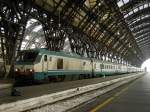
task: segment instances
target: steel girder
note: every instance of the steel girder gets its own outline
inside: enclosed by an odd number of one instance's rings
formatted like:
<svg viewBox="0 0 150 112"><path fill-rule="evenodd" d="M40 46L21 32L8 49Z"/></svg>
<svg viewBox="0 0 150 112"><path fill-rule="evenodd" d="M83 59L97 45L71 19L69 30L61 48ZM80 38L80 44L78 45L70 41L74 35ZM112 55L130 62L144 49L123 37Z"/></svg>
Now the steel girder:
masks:
<svg viewBox="0 0 150 112"><path fill-rule="evenodd" d="M141 34L139 37L138 35L136 39L141 39L139 38L143 39L146 35L147 37L149 33L150 35L150 32L146 32L148 33Z"/></svg>
<svg viewBox="0 0 150 112"><path fill-rule="evenodd" d="M28 7L28 10L23 11L20 15L19 19L17 18L19 22L15 22L15 18L18 16L15 11L21 10L26 9L21 7L21 5L17 6L17 4L15 6L17 9L13 10L15 7L9 7L11 10L15 12L11 19L14 20L14 24L21 24L16 28L22 28L21 32L19 36L14 36L16 38L20 37L22 39L16 42L19 43L19 47L17 43L17 49L19 50L21 42L24 36L24 32L27 21L30 18L34 18L38 19L41 24L42 24L45 37L47 46L49 50L59 51L63 49L65 38L69 38L70 43L72 51L77 53L83 56L85 53L89 57L94 57L102 59L106 59L106 57L110 57L111 62L113 58L119 62L125 60L130 60L133 64L137 64L141 63L141 59L142 55L138 49L135 42L124 21L123 18L119 12L119 10L116 5L114 1L111 3L105 0L98 1L93 5L89 7L85 4L86 0L78 0L74 1L70 0L66 1L62 0L55 1L57 0L50 1L42 0L36 0L36 4L33 5L29 4L26 5L24 0L16 2L23 4ZM11 0L7 0L5 3L7 7L9 6L8 3ZM13 32L12 36L17 32ZM132 59L134 58L136 59L133 62ZM29 14L30 11L33 14ZM10 60L14 61L11 58ZM52 6L50 5L55 4ZM135 52L133 52L136 51L136 55Z"/></svg>
<svg viewBox="0 0 150 112"><path fill-rule="evenodd" d="M147 42L146 41L144 41L148 39L149 41L148 35L149 37L150 29L149 31L150 25L150 24L146 24L142 25L144 24L139 24L140 27L134 28L133 28L132 32L133 32L136 38L137 42L138 43L142 41L143 41Z"/></svg>
<svg viewBox="0 0 150 112"><path fill-rule="evenodd" d="M40 47L41 49L42 45L44 48L45 44L45 41L43 29L41 29L37 32L32 31L38 26L42 24L40 22L36 20L36 21L31 24L30 26L26 27L25 34L24 35L24 39L21 46L22 49L28 49L32 48L33 45L35 45L35 48L39 48ZM30 20L32 19L29 19L28 22L32 22ZM44 44L41 44L42 43Z"/></svg>
<svg viewBox="0 0 150 112"><path fill-rule="evenodd" d="M85 35L82 34L78 32L74 31L75 32L70 33L68 37L69 37L69 41L71 46L72 52L76 53L82 56L85 56L86 54L87 57L94 58L96 57L96 53L95 55L96 50L92 44L91 45L92 41L87 41L85 38L87 37L84 38ZM99 58L98 56L97 58Z"/></svg>
<svg viewBox="0 0 150 112"><path fill-rule="evenodd" d="M149 27L148 29L145 29L138 32L137 31L135 36L137 36L137 37L142 35L146 33L149 33L150 31Z"/></svg>
<svg viewBox="0 0 150 112"><path fill-rule="evenodd" d="M150 8L149 6L148 8L146 8L135 13L134 13L126 18L127 21L130 21L137 18L142 15L146 15L150 14L150 10L149 12Z"/></svg>
<svg viewBox="0 0 150 112"><path fill-rule="evenodd" d="M67 25L64 25L65 21L63 24L62 21L63 20L59 20L61 21L58 21L60 25L64 26L63 27L63 30L66 30L67 32L65 32L66 34L64 40L66 37L66 35L69 39L71 48L73 52L77 52L76 53L81 55L82 56L86 53L87 56L90 57L95 57L96 53L95 53L96 51L94 46L92 45L95 45L90 43L92 43L87 36L79 31L75 31L77 30L74 28L70 28L70 27L67 22ZM68 7L66 10L72 5L70 4L68 5L67 3L67 7ZM58 14L62 15L63 11L60 13ZM57 20L61 19L60 18L58 16ZM70 32L69 29L70 31L71 29L71 33L67 33L69 32L68 31ZM62 16L60 16L63 18L66 18ZM50 25L46 26L49 27L49 26ZM60 39L61 41L63 40L61 39ZM58 30L57 27L56 29ZM41 17L43 17L42 15ZM52 40L51 38L50 40ZM62 41L61 43L63 43ZM54 48L56 48L55 46ZM44 27L43 28L44 30ZM81 33L78 33L79 32ZM54 41L53 42L54 44ZM58 41L57 42L58 44Z"/></svg>
<svg viewBox="0 0 150 112"><path fill-rule="evenodd" d="M140 0L142 1L138 0L139 1L135 0L130 0L129 2L125 4L121 7L120 8L120 9L124 15L125 15L131 11L132 10L142 5L147 4L150 2L150 0Z"/></svg>
<svg viewBox="0 0 150 112"><path fill-rule="evenodd" d="M78 28L87 35L91 38L95 40L98 40L99 43L104 44L102 45L106 47L101 48L100 52L101 51L102 51L106 52L101 54L109 55L108 54L109 51L111 53L109 49L115 53L117 55L119 54L119 57L123 55L124 56L126 57L126 55L120 54L120 51L125 50L125 53L129 52L133 52L133 53L130 54L134 54L134 51L135 49L139 55L137 56L142 56L135 43L133 37L130 37L131 36L131 32L129 37L125 37L130 39L126 39L130 42L135 44L131 46L134 48L129 48L127 43L123 46L126 47L126 51L123 47L120 47L120 49L116 48L117 47L120 45L123 45L121 44L122 38L118 45L118 43L113 44L117 39L117 33L119 28L120 29L119 31L120 33L123 28L128 29L124 27L123 27L125 23L122 22L122 18L116 18L117 14L114 13L114 9L117 10L119 10L114 8L110 9L108 8L110 4L104 3L107 1L96 1L96 3L94 5L90 6L84 4L85 2L84 0L82 1L75 1L77 2L71 1L60 1L60 0L56 2L55 0L52 2L51 3L47 1L39 1L37 0L37 5L40 6L50 12L53 12L54 15L59 16L60 16L62 20L67 20L68 25L72 25ZM115 25L109 28L109 24L111 26L112 23ZM138 61L138 58L141 59L141 57L135 57ZM113 23L112 19L116 21L116 23ZM116 52L116 49L120 50L119 53L117 50ZM128 33L127 29L125 32ZM117 28L113 28L116 27L118 27L118 29ZM107 43L103 43L103 41L105 42ZM119 36L123 37L122 35ZM120 23L117 22L120 21ZM57 5L57 10L56 8ZM114 38L115 40L112 39ZM59 6L58 4L59 2Z"/></svg>
<svg viewBox="0 0 150 112"><path fill-rule="evenodd" d="M129 23L130 28L133 28L140 25L146 23L144 24L149 23L150 23L150 17L145 17L147 18L141 19L138 21L133 23Z"/></svg>
<svg viewBox="0 0 150 112"><path fill-rule="evenodd" d="M31 26L30 26L27 28L26 29L25 36L24 34L25 37L30 34L32 33L34 28L40 25L40 22L38 21L33 23L32 22ZM28 22L30 20L29 18Z"/></svg>
<svg viewBox="0 0 150 112"><path fill-rule="evenodd" d="M24 31L25 33L25 28L28 18L29 14L31 10L32 0L1 0L0 3L0 32L1 42L1 46L3 57L5 64L9 64L10 66L10 70L12 70L13 63L15 59L16 52L20 49L21 43L23 39ZM8 71L9 73L9 68ZM7 78L7 75L6 76Z"/></svg>
<svg viewBox="0 0 150 112"><path fill-rule="evenodd" d="M139 60L141 60L141 57L139 57L139 55L133 53L137 53L138 52L138 54L140 54L142 56L142 54L141 51L139 50L137 45L132 35L132 33L131 32L130 29L129 30L127 24L124 21L122 21L122 26L126 26L124 27L127 30L130 36L130 39L134 42L132 44L134 46L134 49L132 53L132 49L131 48L129 48L129 52L131 50L132 58L134 56L137 58L138 56ZM115 5L114 2L106 2L111 5L110 6L112 6L112 7L115 10L115 12L117 12L117 14L116 15L119 15L117 17L122 17L121 13L119 12L119 10L117 9L117 6L116 7L114 7ZM131 64L136 64L137 63L140 64L141 62L139 63L137 61L134 61L134 63ZM137 52L134 52L135 49L137 50ZM121 21L123 18L120 18ZM114 5L112 6L112 4ZM131 60L131 59L129 58ZM135 62L136 62L136 63Z"/></svg>
<svg viewBox="0 0 150 112"><path fill-rule="evenodd" d="M73 2L74 3L70 2L70 4L68 3L66 4L66 7L61 11L61 13L60 13L62 16L61 17L64 18L68 20L68 23L69 23L69 21L71 22L72 21L72 19L75 19L73 18L77 12L75 13L75 11L74 11L75 9L78 9L78 8L76 8L74 9L75 5L77 5L76 7L78 7L78 5L76 3ZM73 5L73 8L72 8L72 5ZM73 10L73 11L70 11L70 10ZM93 49L93 51L96 51ZM95 53L95 54L98 54L98 53ZM68 18L70 19L68 20ZM81 2L82 3L82 2ZM81 6L81 5L80 5ZM67 8L66 7L67 7ZM69 16L69 17L68 17ZM72 44L71 44L72 45ZM92 51L92 50L91 51Z"/></svg>
<svg viewBox="0 0 150 112"><path fill-rule="evenodd" d="M137 38L137 42L143 41L149 39L148 37L150 34L150 32L147 33L142 35Z"/></svg>
<svg viewBox="0 0 150 112"><path fill-rule="evenodd" d="M146 29L150 27L149 26L148 24L150 23L149 19L150 17L149 9L150 11L150 0L144 0L140 1L130 0L129 2L120 7L121 12L123 13L127 22L129 26L133 31L132 33L136 34L134 35L137 41L138 44L139 44L138 42L141 42L143 38L143 44L144 46L147 39L149 40L148 35L142 36L142 35L148 31L148 30ZM147 50L144 50L142 48L142 51L144 55L148 53L145 52L143 52ZM143 23L143 26L138 28L138 26L142 25ZM140 41L137 40L140 39L141 36L141 39ZM129 13L130 13L130 15L126 15ZM139 31L143 31L142 30L144 31L142 32ZM145 31L143 30L147 30L147 31ZM136 32L141 32L139 33ZM134 29L135 28L137 29Z"/></svg>
<svg viewBox="0 0 150 112"><path fill-rule="evenodd" d="M41 24L43 25L43 29L44 31L45 37L47 44L47 48L50 50L55 51L59 51L63 49L64 44L66 37L66 32L65 30L67 29L63 29L62 25L61 27L59 23L54 22L50 20L49 21L48 19L47 24Z"/></svg>
<svg viewBox="0 0 150 112"><path fill-rule="evenodd" d="M110 39L111 39L111 36L114 35L109 32L109 33L106 33L108 38L102 38L103 41L102 42L106 43L108 41L109 42ZM108 30L106 28L104 29L104 27L103 27L102 31L107 31L108 32ZM100 26L104 26L104 25L100 24ZM88 27L87 25L84 26ZM108 34L111 34L110 36ZM116 40L112 42L115 42ZM105 37L107 36L105 35ZM89 19L88 22L89 22ZM113 24L116 25L116 24ZM110 48L111 46L109 47ZM116 28L117 29L117 27ZM116 32L114 31L114 32ZM108 19L107 19L108 20ZM110 22L110 21L109 21ZM85 24L86 24L86 23ZM106 27L106 26L105 26ZM111 28L111 27L110 27ZM116 31L117 31L117 30ZM114 38L115 39L115 38ZM113 44L112 44L113 45Z"/></svg>
<svg viewBox="0 0 150 112"><path fill-rule="evenodd" d="M139 46L146 43L150 41L150 39L147 39L143 41L138 41L138 44ZM149 38L150 36L146 37Z"/></svg>
<svg viewBox="0 0 150 112"><path fill-rule="evenodd" d="M148 47L149 49L150 45L150 42L146 42L148 43L143 44L140 46L141 48Z"/></svg>
<svg viewBox="0 0 150 112"><path fill-rule="evenodd" d="M34 46L36 48L41 48L42 46L45 47L46 45L44 35L43 33L38 33L32 32L31 34L30 32L29 39L24 38L24 42L23 40L22 45L21 47L25 49L30 49ZM39 32L44 32L40 30ZM23 46L25 47L22 47Z"/></svg>
<svg viewBox="0 0 150 112"><path fill-rule="evenodd" d="M137 28L133 28L132 32L135 33L140 31L141 30L145 29L150 28L150 24L140 24L142 25L135 27Z"/></svg>

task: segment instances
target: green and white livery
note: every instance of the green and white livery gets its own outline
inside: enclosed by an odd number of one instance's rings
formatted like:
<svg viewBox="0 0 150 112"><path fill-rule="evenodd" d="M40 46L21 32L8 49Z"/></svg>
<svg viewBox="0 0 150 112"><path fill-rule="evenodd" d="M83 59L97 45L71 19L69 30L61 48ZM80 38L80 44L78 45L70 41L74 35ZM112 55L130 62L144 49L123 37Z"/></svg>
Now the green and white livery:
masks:
<svg viewBox="0 0 150 112"><path fill-rule="evenodd" d="M79 79L84 78L97 77L111 75L121 73L133 72L137 72L142 71L141 69L136 67L120 64L109 62L102 61L95 59L88 58L82 57L76 54L72 53L61 52L49 51L45 49L34 49L30 50L25 50L18 53L19 54L15 63L15 75L17 79L24 78L25 78L28 80L37 81L41 81L49 79L50 80L58 79L59 80L63 80L68 77L74 78L72 77L81 78Z"/></svg>

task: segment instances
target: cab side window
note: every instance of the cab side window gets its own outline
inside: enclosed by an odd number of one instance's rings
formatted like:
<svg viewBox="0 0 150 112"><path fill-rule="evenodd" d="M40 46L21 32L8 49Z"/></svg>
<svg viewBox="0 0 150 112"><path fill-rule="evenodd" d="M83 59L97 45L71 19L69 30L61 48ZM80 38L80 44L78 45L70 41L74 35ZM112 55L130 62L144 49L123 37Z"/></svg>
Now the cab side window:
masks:
<svg viewBox="0 0 150 112"><path fill-rule="evenodd" d="M44 61L47 61L47 55L44 55Z"/></svg>

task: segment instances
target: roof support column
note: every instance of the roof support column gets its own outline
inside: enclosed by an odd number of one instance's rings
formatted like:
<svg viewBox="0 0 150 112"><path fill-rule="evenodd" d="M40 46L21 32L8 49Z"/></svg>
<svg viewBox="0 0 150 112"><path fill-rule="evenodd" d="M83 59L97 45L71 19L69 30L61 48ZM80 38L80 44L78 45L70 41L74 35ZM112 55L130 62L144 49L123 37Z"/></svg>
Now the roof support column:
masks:
<svg viewBox="0 0 150 112"><path fill-rule="evenodd" d="M7 72L5 76L6 78L10 72L11 74L13 70L13 65L15 60L15 56L16 56L18 50L20 50L21 43L23 39L26 26L26 25L28 18L30 12L32 7L31 8L32 1L30 0L19 0L21 1L15 0L3 0L5 1L0 1L0 18L1 16L0 23L0 35L3 40L1 44L2 46L2 54L4 59L5 65L9 65L7 69Z"/></svg>

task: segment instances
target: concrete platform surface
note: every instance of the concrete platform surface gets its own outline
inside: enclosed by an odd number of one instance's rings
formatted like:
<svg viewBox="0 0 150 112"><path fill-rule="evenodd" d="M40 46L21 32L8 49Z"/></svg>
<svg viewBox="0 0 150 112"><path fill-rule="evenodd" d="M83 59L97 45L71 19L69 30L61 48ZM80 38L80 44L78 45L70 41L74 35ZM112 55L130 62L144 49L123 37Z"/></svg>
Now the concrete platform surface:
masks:
<svg viewBox="0 0 150 112"><path fill-rule="evenodd" d="M7 94L3 91L4 92L0 91L0 104L8 103L20 100L36 97L44 95L53 93L69 89L77 87L86 86L84 85L94 84L105 81L111 80L113 79L122 77L131 75L133 74L124 74L126 75L121 75L111 76L103 78L98 78L88 79L73 81L64 82L54 83L39 85L30 86L22 87L17 88L17 91L18 89L21 93L21 96L17 96L13 97L9 95L11 94L7 92ZM3 94L4 93L6 94Z"/></svg>
<svg viewBox="0 0 150 112"><path fill-rule="evenodd" d="M144 76L140 79L138 80L126 90L117 97L116 97L106 106L100 110L96 111L99 112L150 112L150 73L148 73L148 74Z"/></svg>
<svg viewBox="0 0 150 112"><path fill-rule="evenodd" d="M106 94L96 98L76 108L72 111L70 112L150 112L150 73L147 73L147 74L133 82L116 89Z"/></svg>

